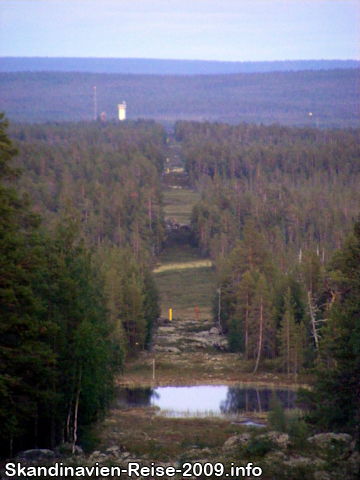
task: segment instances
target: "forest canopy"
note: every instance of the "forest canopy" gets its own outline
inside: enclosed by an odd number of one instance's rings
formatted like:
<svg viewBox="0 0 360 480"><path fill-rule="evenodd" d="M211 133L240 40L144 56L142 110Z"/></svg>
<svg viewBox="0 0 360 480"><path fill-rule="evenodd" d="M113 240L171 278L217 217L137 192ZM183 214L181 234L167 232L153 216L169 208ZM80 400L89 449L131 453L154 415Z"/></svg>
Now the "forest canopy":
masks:
<svg viewBox="0 0 360 480"><path fill-rule="evenodd" d="M0 450L2 455L10 456L20 449L55 445L65 442L75 445L78 437L103 414L113 394L115 377L123 368L125 355L132 355L146 347L150 339L152 322L159 316L158 294L150 271L151 259L163 240L163 219L159 175L162 169L161 145L164 140L162 127L150 122L123 125L79 124L24 126L12 126L12 142L8 135L8 122L1 113L0 124L0 354Z"/></svg>
<svg viewBox="0 0 360 480"><path fill-rule="evenodd" d="M0 447L7 456L22 448L68 442L73 446L86 429L103 414L112 395L115 376L122 370L125 359L148 347L154 321L160 314L159 297L150 269L166 242L162 184L169 135L160 124L147 120L33 124L9 124L2 113L0 121L0 292L1 296L0 359ZM324 129L241 123L237 125L205 122L177 121L172 139L185 167L180 179L201 194L186 229L200 255L211 258L218 277L214 290L214 321L228 340L230 350L242 356L252 371L279 371L295 383L302 373L319 371L318 389L307 399L312 425L355 432L358 415L358 272L360 185L359 129ZM341 385L338 396L332 394L335 383Z"/></svg>
<svg viewBox="0 0 360 480"><path fill-rule="evenodd" d="M319 130L307 127L301 128L242 124L238 125L217 124L179 121L175 127L176 138L181 144L181 153L190 184L201 192L201 199L195 206L192 213L191 228L200 252L213 260L218 274L218 292L214 302L214 317L228 337L231 349L243 353L246 359L253 359L255 371L266 368L268 360L274 362L278 368L294 378L305 368L313 367L319 355L319 343L333 304L339 295L330 261L334 253L344 245L355 221L359 219L360 193L360 151L358 130Z"/></svg>

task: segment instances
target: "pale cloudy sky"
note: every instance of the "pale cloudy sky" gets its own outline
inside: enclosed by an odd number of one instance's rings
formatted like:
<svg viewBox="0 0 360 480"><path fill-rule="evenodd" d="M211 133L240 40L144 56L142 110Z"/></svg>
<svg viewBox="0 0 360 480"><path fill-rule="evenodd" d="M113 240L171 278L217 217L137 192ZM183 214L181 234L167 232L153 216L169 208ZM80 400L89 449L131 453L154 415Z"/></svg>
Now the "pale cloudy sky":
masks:
<svg viewBox="0 0 360 480"><path fill-rule="evenodd" d="M153 0L0 0L0 56L98 57L179 59L219 60L226 61L254 61L316 59L359 59L359 22L360 0Z"/></svg>

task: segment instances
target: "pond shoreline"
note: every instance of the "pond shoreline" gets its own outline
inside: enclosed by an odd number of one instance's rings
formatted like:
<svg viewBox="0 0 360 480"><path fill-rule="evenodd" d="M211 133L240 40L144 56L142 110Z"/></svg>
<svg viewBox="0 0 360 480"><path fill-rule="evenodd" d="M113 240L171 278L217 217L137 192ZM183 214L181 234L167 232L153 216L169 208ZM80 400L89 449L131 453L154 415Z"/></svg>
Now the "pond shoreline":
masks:
<svg viewBox="0 0 360 480"><path fill-rule="evenodd" d="M124 374L116 378L116 385L129 388L142 387L188 386L211 385L221 385L234 387L239 386L261 388L283 388L295 390L302 388L311 389L312 379L311 375L299 375L295 383L293 376L289 380L284 372L264 371L252 373L253 367L252 363L233 353L208 351L193 351L174 353L169 352L143 353L136 358L128 359Z"/></svg>
<svg viewBox="0 0 360 480"><path fill-rule="evenodd" d="M215 386L242 387L257 388L279 388L293 390L297 390L301 388L312 389L309 385L305 383L268 382L264 381L228 381L221 379L211 380L205 379L189 381L188 379L184 380L180 379L147 381L141 380L120 380L118 379L116 383L116 387L131 388L145 388L168 387Z"/></svg>

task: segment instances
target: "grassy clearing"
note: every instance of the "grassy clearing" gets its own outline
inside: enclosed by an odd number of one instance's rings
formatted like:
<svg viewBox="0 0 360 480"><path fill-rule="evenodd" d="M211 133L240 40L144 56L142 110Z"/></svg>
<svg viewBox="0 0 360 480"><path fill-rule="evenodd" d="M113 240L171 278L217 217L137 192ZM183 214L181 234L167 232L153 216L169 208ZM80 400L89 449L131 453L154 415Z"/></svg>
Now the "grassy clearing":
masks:
<svg viewBox="0 0 360 480"><path fill-rule="evenodd" d="M188 244L173 244L166 247L159 257L159 264L179 263L196 262L200 260L197 248L192 246Z"/></svg>
<svg viewBox="0 0 360 480"><path fill-rule="evenodd" d="M162 316L166 317L170 308L173 308L173 318L195 318L195 308L198 307L199 311L199 318L210 318L211 314L211 307L214 291L214 287L216 279L216 275L214 271L208 267L200 267L196 268L175 270L165 270L159 273L155 276L155 280L160 293Z"/></svg>
<svg viewBox="0 0 360 480"><path fill-rule="evenodd" d="M155 411L150 408L125 408L117 408L111 411L103 425L100 449L110 444L124 447L134 455L147 456L152 460L161 461L171 460L175 458L180 459L187 450L189 455L191 450L210 449L207 453L207 458L218 457L222 446L229 437L246 431L242 426L234 425L230 421L217 418L174 418L155 416Z"/></svg>
<svg viewBox="0 0 360 480"><path fill-rule="evenodd" d="M160 266L155 276L155 280L160 293L162 317L168 317L169 308L173 308L173 318L195 318L195 308L198 307L199 311L199 319L208 319L212 318L211 309L216 282L216 272L210 267L211 263L209 259L200 259L196 248L189 245L174 245L165 249L159 259Z"/></svg>
<svg viewBox="0 0 360 480"><path fill-rule="evenodd" d="M185 188L171 189L171 188L164 191L164 201L165 207L164 209L166 218L176 219L177 222L182 223L190 223L192 209L195 204L200 200L200 194L189 189Z"/></svg>
<svg viewBox="0 0 360 480"><path fill-rule="evenodd" d="M145 354L136 359L128 360L124 376L118 378L118 384L125 386L151 386L192 385L242 385L259 387L264 386L289 387L293 386L295 388L306 383L307 378L299 378L297 386L288 381L285 373L271 372L261 372L256 374L252 373L254 365L254 361L246 361L237 354L212 351L195 352L191 351L181 353L158 352L155 354ZM153 358L155 358L155 383L152 379L152 372Z"/></svg>
<svg viewBox="0 0 360 480"><path fill-rule="evenodd" d="M157 274L165 271L174 270L183 270L196 268L207 267L212 267L212 262L209 260L196 260L198 261L169 263L164 265L161 265L153 270L153 273Z"/></svg>

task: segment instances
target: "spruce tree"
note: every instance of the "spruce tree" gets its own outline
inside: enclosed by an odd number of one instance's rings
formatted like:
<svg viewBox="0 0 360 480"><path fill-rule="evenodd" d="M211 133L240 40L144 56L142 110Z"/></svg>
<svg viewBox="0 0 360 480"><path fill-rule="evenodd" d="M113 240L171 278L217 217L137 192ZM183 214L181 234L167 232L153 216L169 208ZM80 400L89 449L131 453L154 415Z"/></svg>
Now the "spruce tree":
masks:
<svg viewBox="0 0 360 480"><path fill-rule="evenodd" d="M284 313L280 325L278 333L278 337L280 345L280 358L287 374L287 379L289 380L291 371L293 373L295 380L296 378L300 360L300 350L301 346L300 337L300 327L295 323L294 310L295 306L291 294L290 286L288 288L285 297Z"/></svg>
<svg viewBox="0 0 360 480"><path fill-rule="evenodd" d="M12 166L12 161L17 152L12 146L6 132L8 122L2 112L0 116L0 425L0 443L1 449L11 455L15 440L32 428L32 440L28 445L35 446L38 440L38 419L40 406L46 407L51 399L50 384L52 369L55 359L48 342L53 327L45 316L45 305L40 294L43 283L43 242L38 233L39 218L31 213L27 197L20 198L13 186L20 172Z"/></svg>
<svg viewBox="0 0 360 480"><path fill-rule="evenodd" d="M336 295L320 347L317 381L308 401L310 409L309 421L321 428L348 431L356 435L358 444L360 444L360 296L360 223L356 223L354 227L354 234L350 236L342 250L335 255L333 261L333 278L339 280L339 288Z"/></svg>

